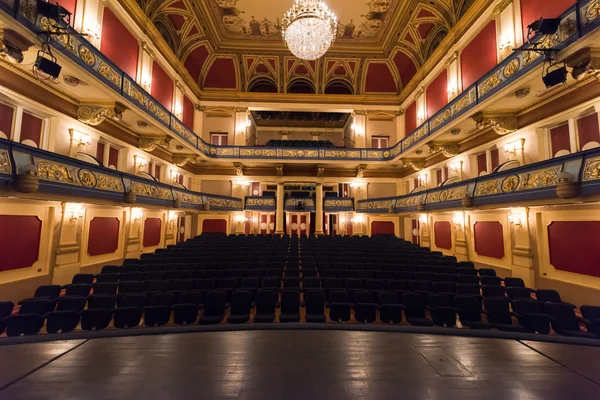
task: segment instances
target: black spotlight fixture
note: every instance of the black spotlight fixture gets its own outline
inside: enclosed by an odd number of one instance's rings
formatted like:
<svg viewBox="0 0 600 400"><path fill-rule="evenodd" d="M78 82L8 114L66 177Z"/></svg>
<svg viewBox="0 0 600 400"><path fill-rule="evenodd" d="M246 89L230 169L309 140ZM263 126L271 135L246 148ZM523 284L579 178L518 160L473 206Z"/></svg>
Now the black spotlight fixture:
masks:
<svg viewBox="0 0 600 400"><path fill-rule="evenodd" d="M53 56L51 52L47 50L39 50L37 58L33 67L36 72L40 72L47 76L51 80L57 79L60 74L62 67L57 63L57 59Z"/></svg>
<svg viewBox="0 0 600 400"><path fill-rule="evenodd" d="M561 18L540 18L540 19L532 23L528 26L528 38L539 34L542 35L552 35L557 32L561 22Z"/></svg>
<svg viewBox="0 0 600 400"><path fill-rule="evenodd" d="M550 88L557 85L562 84L566 84L568 71L565 65L556 69L549 71L552 66L554 65L550 65L546 70L546 74L542 78L544 84L545 84L546 88Z"/></svg>
<svg viewBox="0 0 600 400"><path fill-rule="evenodd" d="M37 2L38 14L40 15L56 21L62 21L69 25L70 23L71 13L57 2L56 4L50 3L46 0L38 0Z"/></svg>

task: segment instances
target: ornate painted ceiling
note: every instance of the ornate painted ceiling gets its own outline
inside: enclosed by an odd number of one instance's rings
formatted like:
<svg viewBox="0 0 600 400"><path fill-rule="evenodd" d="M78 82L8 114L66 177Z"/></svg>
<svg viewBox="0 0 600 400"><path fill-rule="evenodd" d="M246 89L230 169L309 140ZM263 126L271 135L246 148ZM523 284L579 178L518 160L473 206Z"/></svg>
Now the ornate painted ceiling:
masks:
<svg viewBox="0 0 600 400"><path fill-rule="evenodd" d="M489 4L491 0L327 0L328 7L339 17L338 38L328 53L320 60L309 62L297 59L287 50L281 38L280 19L294 0L123 0L127 10L144 26L151 22L157 40L163 40L202 91L210 91L350 94L399 94L408 84L473 4L479 2Z"/></svg>

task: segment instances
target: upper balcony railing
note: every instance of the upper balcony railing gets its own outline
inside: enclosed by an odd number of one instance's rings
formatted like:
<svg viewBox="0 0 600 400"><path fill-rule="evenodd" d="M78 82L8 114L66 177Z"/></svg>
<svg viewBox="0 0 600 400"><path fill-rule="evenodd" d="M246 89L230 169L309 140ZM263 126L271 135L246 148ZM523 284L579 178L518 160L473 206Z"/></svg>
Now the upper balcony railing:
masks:
<svg viewBox="0 0 600 400"><path fill-rule="evenodd" d="M229 159L274 159L335 161L340 160L374 162L392 160L445 127L450 123L529 71L542 63L542 58L539 54L531 52L515 52L504 60L411 133L394 145L386 149L356 148L317 149L311 148L274 148L239 146L214 146L206 142L186 126L130 77L121 70L88 41L83 36L53 35L51 43L58 50L165 127L208 158ZM538 36L532 39L533 42L544 41L547 47L562 49L590 32L600 24L600 13L598 9L598 0L584 0L572 6L561 15L562 23L557 34L549 36ZM36 10L18 1L10 2L0 1L0 9L37 34L49 28L49 19L38 16ZM65 26L69 30L76 33L71 27Z"/></svg>
<svg viewBox="0 0 600 400"><path fill-rule="evenodd" d="M107 168L7 140L0 139L0 189L10 187L20 192L31 193L46 193L61 196L71 196L79 198L90 198L96 200L105 200L131 204L143 204L177 208L181 207L202 210L227 210L234 211L243 209L242 199L238 198L191 191L182 186L175 186Z"/></svg>
<svg viewBox="0 0 600 400"><path fill-rule="evenodd" d="M484 176L397 197L376 198L359 201L357 205L357 212L374 213L390 213L409 212L483 206L492 204L515 203L524 204L541 200L568 199L580 196L600 195L600 150L599 148L531 164Z"/></svg>

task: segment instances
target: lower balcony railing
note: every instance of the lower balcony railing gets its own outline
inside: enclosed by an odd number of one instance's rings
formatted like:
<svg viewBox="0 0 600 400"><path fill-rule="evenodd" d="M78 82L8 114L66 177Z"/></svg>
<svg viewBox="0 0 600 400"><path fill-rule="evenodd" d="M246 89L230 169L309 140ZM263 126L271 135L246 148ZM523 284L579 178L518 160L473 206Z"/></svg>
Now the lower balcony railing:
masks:
<svg viewBox="0 0 600 400"><path fill-rule="evenodd" d="M397 213L481 206L506 203L525 203L543 200L564 199L600 194L600 148L586 151L523 166L488 175L398 197L376 198L359 201L357 205L357 212L372 213Z"/></svg>

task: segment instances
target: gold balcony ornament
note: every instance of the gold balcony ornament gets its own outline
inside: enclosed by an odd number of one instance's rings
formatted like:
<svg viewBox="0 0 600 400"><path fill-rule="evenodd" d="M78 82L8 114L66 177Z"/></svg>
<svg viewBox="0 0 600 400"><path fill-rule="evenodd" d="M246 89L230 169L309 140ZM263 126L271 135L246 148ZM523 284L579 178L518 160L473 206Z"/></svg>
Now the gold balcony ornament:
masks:
<svg viewBox="0 0 600 400"><path fill-rule="evenodd" d="M512 115L490 115L479 112L472 116L472 118L476 123L477 129L484 129L489 127L493 129L497 134L501 135L505 135L514 132L518 130L518 121L516 116Z"/></svg>
<svg viewBox="0 0 600 400"><path fill-rule="evenodd" d="M159 138L142 138L138 139L138 146L141 150L150 152L154 150L158 147L168 148L170 144L171 138L165 137Z"/></svg>
<svg viewBox="0 0 600 400"><path fill-rule="evenodd" d="M337 33L337 18L328 8L325 3L319 0L295 0L293 5L284 16L282 20L282 35L284 41L294 56L304 60L315 60L321 58L328 50L336 39Z"/></svg>

